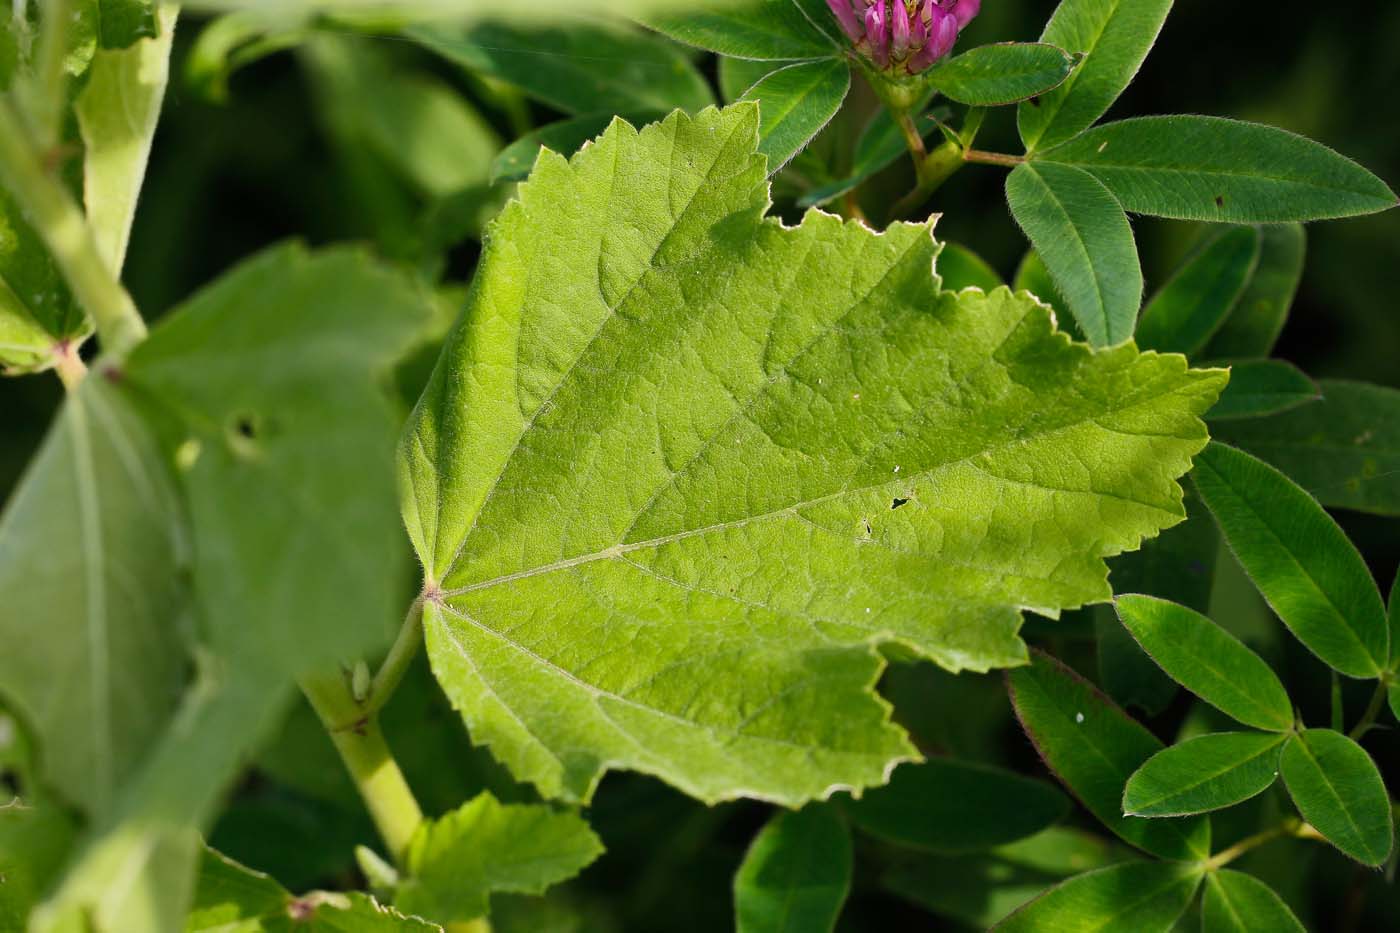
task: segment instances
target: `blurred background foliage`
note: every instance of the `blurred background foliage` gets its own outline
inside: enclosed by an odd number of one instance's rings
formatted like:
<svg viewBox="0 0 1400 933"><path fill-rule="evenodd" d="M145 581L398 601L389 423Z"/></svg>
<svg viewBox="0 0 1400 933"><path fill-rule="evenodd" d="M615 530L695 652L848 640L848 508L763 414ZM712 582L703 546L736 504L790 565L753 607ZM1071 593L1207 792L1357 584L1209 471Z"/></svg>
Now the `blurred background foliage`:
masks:
<svg viewBox="0 0 1400 933"><path fill-rule="evenodd" d="M563 115L395 36L326 31L274 40L229 78L187 67L203 23L190 16L180 25L168 98L131 244L126 281L147 316L157 317L237 261L278 240L364 241L453 294L472 274L483 226L510 194L509 183L492 183L492 161L507 142ZM1393 89L1400 86L1400 4L1357 4L1342 14L1306 0L1227 4L1180 0L1142 74L1109 114L1206 113L1262 121L1311 136L1357 159L1393 185L1400 183L1400 128ZM500 930L721 930L731 925L730 877L767 809L752 803L707 809L649 779L617 774L604 783L591 814L610 854L548 899L498 898L495 922ZM359 883L350 852L374 836L329 743L302 709L243 781L210 842L229 855L272 873L293 890ZM1125 857L1120 847L1083 832L1087 820L1024 844L970 858L900 852L863 838L842 930L977 928L1062 876ZM1400 387L1400 211L1311 227L1303 287L1276 354L1319 378L1341 377ZM922 665L893 667L884 687L923 749L1044 773L1012 718L1000 677L951 677ZM427 809L443 812L484 785L503 799L527 797L485 753L473 751L421 665L388 710L386 729ZM1331 850L1294 841L1260 848L1240 865L1272 883L1313 929L1370 930L1400 927L1400 896L1386 875L1359 869ZM1281 632L1226 554L1215 582L1212 614L1268 657L1304 701L1304 717L1325 723L1333 684L1323 666ZM970 246L1009 280L1027 247L1004 208L1001 171L972 165L937 194L940 236ZM62 395L56 378L0 379L0 491L9 492L42 437ZM1037 38L1054 0L988 0L962 44ZM1150 292L1189 250L1203 230L1187 223L1139 219L1136 225ZM794 214L805 162L847 147L875 104L857 92L844 114L776 184L777 211ZM1220 726L1172 690L1128 684L1153 711L1153 730L1170 739ZM1394 519L1339 514L1384 586L1400 561ZM1027 628L1090 676L1098 676L1093 614ZM878 208L909 189L912 173L902 160L870 183L861 197ZM1260 808L1287 806L1272 792L1216 818L1223 831L1234 818L1242 835L1257 825ZM1013 147L1014 107L992 114L979 144L988 150ZM1365 743L1391 776L1400 768L1392 728ZM399 373L407 406L433 361L428 351ZM700 58L700 69L717 81L716 62Z"/></svg>

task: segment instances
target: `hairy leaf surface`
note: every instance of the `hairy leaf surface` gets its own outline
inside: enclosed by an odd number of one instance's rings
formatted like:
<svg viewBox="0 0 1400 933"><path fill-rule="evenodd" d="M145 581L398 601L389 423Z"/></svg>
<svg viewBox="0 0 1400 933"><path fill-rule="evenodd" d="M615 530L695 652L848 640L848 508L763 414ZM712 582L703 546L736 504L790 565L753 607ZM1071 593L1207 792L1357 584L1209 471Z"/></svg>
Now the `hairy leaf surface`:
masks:
<svg viewBox="0 0 1400 933"><path fill-rule="evenodd" d="M502 805L488 793L482 793L450 814L422 825L411 843L405 861L409 874L397 892L394 905L405 912L445 923L470 920L487 914L489 894L496 891L541 894L551 885L574 876L602 853L602 844L577 812L556 811L545 805Z"/></svg>
<svg viewBox="0 0 1400 933"><path fill-rule="evenodd" d="M1263 882L1250 875L1231 870L1210 872L1206 879L1202 901L1202 927L1211 933L1305 933L1305 928L1281 898Z"/></svg>
<svg viewBox="0 0 1400 933"><path fill-rule="evenodd" d="M1012 914L992 929L997 933L1166 933L1173 929L1193 899L1201 879L1199 870L1189 865L1155 862L1149 863L1135 862L1085 873L1060 884Z"/></svg>
<svg viewBox="0 0 1400 933"><path fill-rule="evenodd" d="M1123 811L1137 816L1168 817L1200 813L1229 807L1265 791L1277 779L1281 749L1287 738L1276 733L1230 732L1202 735L1159 752L1134 773L1124 788Z"/></svg>
<svg viewBox="0 0 1400 933"><path fill-rule="evenodd" d="M1188 371L1182 358L1139 353L1130 344L1097 354L1053 332L1046 308L1009 290L941 292L930 270L937 251L926 225L896 225L882 235L814 211L795 229L764 218L767 191L753 105L677 116L639 132L620 122L570 162L549 152L494 228L467 310L416 413L402 448L405 519L429 579L425 629L434 670L473 731L517 774L550 795L585 799L606 768L647 770L708 801L744 794L796 803L844 786L868 787L914 753L869 688L882 667L874 645L894 640L954 671L1021 664L1020 608L1054 611L1109 597L1103 561L1183 517L1177 478L1205 438L1198 414L1216 398L1224 374Z"/></svg>
<svg viewBox="0 0 1400 933"><path fill-rule="evenodd" d="M1381 775L1369 755L1354 741L1341 733L1325 729L1308 729L1293 737L1283 750L1280 770L1289 792L1303 817L1341 851L1366 865L1378 866L1386 860L1394 843L1390 801Z"/></svg>

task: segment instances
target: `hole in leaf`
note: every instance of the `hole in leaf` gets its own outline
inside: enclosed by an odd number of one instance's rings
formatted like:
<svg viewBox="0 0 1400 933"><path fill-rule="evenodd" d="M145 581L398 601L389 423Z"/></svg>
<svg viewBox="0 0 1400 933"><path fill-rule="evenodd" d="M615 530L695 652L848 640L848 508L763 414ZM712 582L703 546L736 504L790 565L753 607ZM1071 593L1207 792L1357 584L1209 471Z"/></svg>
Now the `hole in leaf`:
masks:
<svg viewBox="0 0 1400 933"><path fill-rule="evenodd" d="M1217 208L1223 208L1225 204L1225 199L1223 195L1217 195L1215 198L1215 204Z"/></svg>
<svg viewBox="0 0 1400 933"><path fill-rule="evenodd" d="M911 500L907 498L894 497L890 505L891 510L896 510L908 503Z"/></svg>
<svg viewBox="0 0 1400 933"><path fill-rule="evenodd" d="M1039 96L1033 96L1028 99L1028 101L1032 106L1037 108L1041 106L1041 101Z"/></svg>
<svg viewBox="0 0 1400 933"><path fill-rule="evenodd" d="M865 535L868 538L873 535L873 530L868 518L862 518L862 522L864 527Z"/></svg>

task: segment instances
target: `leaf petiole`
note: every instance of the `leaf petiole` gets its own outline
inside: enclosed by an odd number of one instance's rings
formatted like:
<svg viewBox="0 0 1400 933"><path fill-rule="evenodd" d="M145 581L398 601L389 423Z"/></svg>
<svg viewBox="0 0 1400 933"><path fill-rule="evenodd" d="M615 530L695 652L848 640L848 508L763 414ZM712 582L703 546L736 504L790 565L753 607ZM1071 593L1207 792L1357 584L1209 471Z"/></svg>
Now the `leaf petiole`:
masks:
<svg viewBox="0 0 1400 933"><path fill-rule="evenodd" d="M1368 705L1362 717L1348 734L1349 738L1355 741L1360 740L1374 724L1382 708L1387 695L1390 682L1388 675L1383 675L1380 679Z"/></svg>

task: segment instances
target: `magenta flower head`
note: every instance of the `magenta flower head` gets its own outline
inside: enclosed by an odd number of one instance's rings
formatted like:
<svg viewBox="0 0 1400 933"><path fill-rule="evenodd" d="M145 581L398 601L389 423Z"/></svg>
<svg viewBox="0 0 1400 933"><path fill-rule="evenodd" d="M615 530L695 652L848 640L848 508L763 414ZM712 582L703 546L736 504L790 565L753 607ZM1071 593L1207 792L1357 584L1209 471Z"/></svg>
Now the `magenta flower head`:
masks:
<svg viewBox="0 0 1400 933"><path fill-rule="evenodd" d="M951 52L960 31L980 12L981 0L826 0L833 15L855 47L879 68L916 75Z"/></svg>

